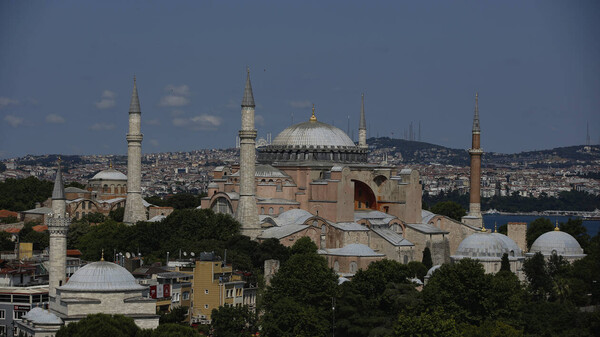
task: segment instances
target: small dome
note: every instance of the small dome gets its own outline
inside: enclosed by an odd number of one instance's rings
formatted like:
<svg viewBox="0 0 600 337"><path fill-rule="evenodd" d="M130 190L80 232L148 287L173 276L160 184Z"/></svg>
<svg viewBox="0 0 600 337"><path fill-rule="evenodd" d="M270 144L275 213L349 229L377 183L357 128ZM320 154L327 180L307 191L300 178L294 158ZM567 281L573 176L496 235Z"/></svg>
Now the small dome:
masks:
<svg viewBox="0 0 600 337"><path fill-rule="evenodd" d="M460 244L454 256L461 258L486 259L500 259L505 251L501 240L497 239L495 236L488 232L475 232L464 239Z"/></svg>
<svg viewBox="0 0 600 337"><path fill-rule="evenodd" d="M112 168L109 168L109 169L101 171L95 175L92 179L93 180L119 180L126 181L128 177L124 174Z"/></svg>
<svg viewBox="0 0 600 337"><path fill-rule="evenodd" d="M306 147L310 146L335 147L356 147L355 143L351 140L345 132L334 126L318 121L310 121L293 125L285 129L273 140L272 145L279 146L297 146Z"/></svg>
<svg viewBox="0 0 600 337"><path fill-rule="evenodd" d="M301 224L308 219L314 215L305 210L301 209L291 209L280 214L274 219L278 226L283 226L291 224Z"/></svg>
<svg viewBox="0 0 600 337"><path fill-rule="evenodd" d="M539 252L546 256L554 254L560 255L566 257L584 257L583 250L575 238L566 232L555 230L543 234L535 240L531 247L529 255L532 255Z"/></svg>
<svg viewBox="0 0 600 337"><path fill-rule="evenodd" d="M22 317L22 318L33 322L39 324L63 324L63 320L58 317L52 313L47 310L45 310L40 307L35 307Z"/></svg>
<svg viewBox="0 0 600 337"><path fill-rule="evenodd" d="M76 291L87 292L106 291L110 292L114 291L141 290L147 289L145 287L138 284L132 274L124 268L114 263L105 261L98 261L86 265L75 272L64 286L58 287L62 291Z"/></svg>
<svg viewBox="0 0 600 337"><path fill-rule="evenodd" d="M442 266L440 265L433 265L428 271L425 277L425 279L427 279L431 278L434 273Z"/></svg>

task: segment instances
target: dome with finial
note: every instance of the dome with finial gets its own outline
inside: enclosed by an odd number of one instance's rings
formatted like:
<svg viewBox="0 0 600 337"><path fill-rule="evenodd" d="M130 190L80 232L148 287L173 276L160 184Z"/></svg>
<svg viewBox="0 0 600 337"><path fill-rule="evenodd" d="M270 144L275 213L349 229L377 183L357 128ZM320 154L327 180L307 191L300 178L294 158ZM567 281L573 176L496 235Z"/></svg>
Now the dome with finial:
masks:
<svg viewBox="0 0 600 337"><path fill-rule="evenodd" d="M118 171L113 168L112 162L110 162L109 167L109 169L105 170L99 172L90 179L93 180L102 180L123 181L127 181L127 176L124 174Z"/></svg>
<svg viewBox="0 0 600 337"><path fill-rule="evenodd" d="M531 256L536 253L540 252L545 256L549 256L556 254L568 258L581 258L587 255L583 254L583 250L577 240L569 234L560 230L557 224L554 230L545 233L538 237L531 246L530 250L527 256Z"/></svg>

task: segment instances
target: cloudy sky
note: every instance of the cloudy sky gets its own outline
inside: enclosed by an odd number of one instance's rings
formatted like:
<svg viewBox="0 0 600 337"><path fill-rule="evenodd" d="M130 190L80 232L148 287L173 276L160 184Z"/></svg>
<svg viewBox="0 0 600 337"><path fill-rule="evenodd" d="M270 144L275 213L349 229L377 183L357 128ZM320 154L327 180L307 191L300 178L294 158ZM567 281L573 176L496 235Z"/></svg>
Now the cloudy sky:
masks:
<svg viewBox="0 0 600 337"><path fill-rule="evenodd" d="M349 116L352 130L357 129L361 92L365 93L369 136L402 137L412 121L416 131L421 122L421 140L455 148L469 148L475 91L479 91L483 150L509 152L584 144L587 122L593 143L600 141L600 3L594 1L74 1L0 1L0 158L46 153L89 154L126 154L127 117L133 76L137 76L142 112L143 152L154 152L233 147L240 124L240 107L247 64L251 68L259 138L270 132L274 137L289 124L308 120L312 103L316 103L317 119L347 130Z"/></svg>

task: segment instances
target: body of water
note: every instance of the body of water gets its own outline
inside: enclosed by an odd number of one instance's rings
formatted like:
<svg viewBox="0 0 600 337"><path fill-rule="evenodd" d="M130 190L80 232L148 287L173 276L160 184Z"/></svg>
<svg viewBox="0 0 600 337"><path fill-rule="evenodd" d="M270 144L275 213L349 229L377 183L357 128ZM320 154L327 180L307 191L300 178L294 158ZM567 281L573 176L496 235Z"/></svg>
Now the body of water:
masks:
<svg viewBox="0 0 600 337"><path fill-rule="evenodd" d="M567 222L569 218L578 218L571 216L546 216L524 215L513 215L491 214L484 214L483 217L486 228L490 229L494 229L494 223L497 223L498 227L509 222L523 222L530 223L536 219L541 217L549 219L554 224L558 220L559 224L562 223ZM600 220L584 220L583 223L587 230L587 232L590 236L594 236L600 232Z"/></svg>

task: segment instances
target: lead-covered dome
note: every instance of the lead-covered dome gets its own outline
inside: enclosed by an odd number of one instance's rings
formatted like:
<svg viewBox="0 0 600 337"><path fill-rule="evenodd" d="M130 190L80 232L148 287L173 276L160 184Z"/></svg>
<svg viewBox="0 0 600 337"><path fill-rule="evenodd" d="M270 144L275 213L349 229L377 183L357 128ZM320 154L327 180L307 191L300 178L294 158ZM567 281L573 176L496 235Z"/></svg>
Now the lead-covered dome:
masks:
<svg viewBox="0 0 600 337"><path fill-rule="evenodd" d="M122 181L127 181L127 176L124 174L112 168L109 168L109 169L98 172L91 180L103 180Z"/></svg>
<svg viewBox="0 0 600 337"><path fill-rule="evenodd" d="M318 121L310 121L293 125L285 129L273 140L272 145L281 146L296 146L307 147L311 146L334 147L354 147L355 143L351 140L345 132L334 126Z"/></svg>
<svg viewBox="0 0 600 337"><path fill-rule="evenodd" d="M500 259L504 252L502 241L499 240L488 232L475 232L464 239L460 244L454 256L453 257L463 258L484 259Z"/></svg>
<svg viewBox="0 0 600 337"><path fill-rule="evenodd" d="M340 163L367 163L367 149L356 146L356 145L345 132L334 126L321 122L317 121L313 110L313 115L308 122L301 123L293 125L283 130L273 141L271 145L260 147L258 149L258 161L262 164L286 165L288 163L292 165L304 165Z"/></svg>
<svg viewBox="0 0 600 337"><path fill-rule="evenodd" d="M539 252L546 256L549 256L555 254L565 257L576 258L581 258L585 256L581 247L575 238L568 233L558 230L554 230L543 234L535 240L530 249L530 252L526 255L532 255Z"/></svg>
<svg viewBox="0 0 600 337"><path fill-rule="evenodd" d="M132 290L143 290L146 288L138 284L132 274L124 268L114 263L105 261L98 261L86 265L75 272L64 286L58 287L62 291L97 292L127 291Z"/></svg>

